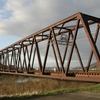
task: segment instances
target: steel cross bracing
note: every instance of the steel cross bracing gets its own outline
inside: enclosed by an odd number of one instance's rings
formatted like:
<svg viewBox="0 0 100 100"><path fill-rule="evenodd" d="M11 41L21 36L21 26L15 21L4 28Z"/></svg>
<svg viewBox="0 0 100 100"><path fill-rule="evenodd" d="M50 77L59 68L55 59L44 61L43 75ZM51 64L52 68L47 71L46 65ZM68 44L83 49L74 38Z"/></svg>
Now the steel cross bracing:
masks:
<svg viewBox="0 0 100 100"><path fill-rule="evenodd" d="M83 72L88 71L89 71L89 66L90 66L93 54L94 54L95 57L99 67L100 67L100 56L99 51L96 45L97 38L99 33L100 23L100 19L89 15L84 14L79 12L54 24L39 31L9 46L1 50L0 51L0 70L5 72L13 72L11 71L22 72L22 74L25 70L28 73L32 72L34 70L34 66L35 60L36 58L38 61L38 67L41 74L46 74L46 66L48 58L50 51L50 46L52 49L57 69L57 71L62 73L63 74L68 75L69 71L70 64L71 62L74 49L75 48L78 58L80 65L82 68ZM86 35L91 47L90 57L89 58L86 70L84 67L78 46L76 42L77 37L79 29L83 29L85 31ZM65 34L67 37L65 41L63 56L62 57L62 53L59 47L59 44L58 37ZM91 30L90 26L92 25L94 24L98 25L96 27L95 37L94 38L91 34ZM45 48L42 48L44 52L41 57L41 53L40 51L41 49L39 44L43 42L44 41L47 41L43 43L45 44ZM65 62L66 58L66 56L68 56L67 63ZM69 47L70 51L69 54L67 51ZM44 56L43 60L42 57L42 56ZM47 66L49 66L48 64ZM64 66L65 65L67 66Z"/></svg>

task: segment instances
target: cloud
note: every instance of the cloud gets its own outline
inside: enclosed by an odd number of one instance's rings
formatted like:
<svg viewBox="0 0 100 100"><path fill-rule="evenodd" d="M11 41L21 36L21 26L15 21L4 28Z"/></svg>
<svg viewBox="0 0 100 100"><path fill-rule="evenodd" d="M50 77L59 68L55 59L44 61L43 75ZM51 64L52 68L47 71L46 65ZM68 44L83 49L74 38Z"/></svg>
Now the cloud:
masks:
<svg viewBox="0 0 100 100"><path fill-rule="evenodd" d="M35 32L58 21L71 15L77 12L81 11L85 13L93 14L97 16L100 16L98 12L96 11L99 11L99 7L100 1L98 0L96 0L94 3L94 0L88 0L87 2L82 0L79 1L75 0L56 0L22 0L6 0L2 12L5 14L0 14L0 18L1 16L2 20L0 20L0 34L8 34L17 36L22 37L26 36ZM3 19L4 15L6 17Z"/></svg>
<svg viewBox="0 0 100 100"><path fill-rule="evenodd" d="M66 18L71 15L78 12L81 12L95 16L100 17L100 0L86 0L88 1L83 0L1 0L0 3L3 5L2 6L0 12L0 36L5 35L10 35L23 38L24 37L33 33L54 23L65 18ZM85 48L86 55L88 54L88 50L86 49ZM83 48L81 48L81 51L84 51ZM2 1L4 2L2 4L1 1ZM84 54L85 59L86 61L86 58ZM84 45L84 40L83 43ZM87 42L86 40L85 43Z"/></svg>

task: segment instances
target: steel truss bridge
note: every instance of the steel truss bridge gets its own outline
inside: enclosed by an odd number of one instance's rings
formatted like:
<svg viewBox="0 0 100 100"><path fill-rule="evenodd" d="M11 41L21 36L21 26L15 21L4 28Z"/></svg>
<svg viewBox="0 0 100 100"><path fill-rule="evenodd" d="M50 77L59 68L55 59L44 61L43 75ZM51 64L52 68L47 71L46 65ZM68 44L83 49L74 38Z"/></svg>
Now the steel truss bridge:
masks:
<svg viewBox="0 0 100 100"><path fill-rule="evenodd" d="M25 74L32 75L44 76L50 75L51 78L53 71L49 72L45 69L50 65L47 65L48 59L50 54L54 56L52 57L56 65L57 72L55 74L59 73L58 78L60 74L61 75L66 77L69 76L70 72L69 73L70 66L70 62L71 64L73 54L75 49L78 60L82 70L81 72L86 73L89 71L89 66L90 66L93 55L93 53L95 57L98 65L98 68L100 68L100 56L98 48L96 44L97 39L99 34L100 22L100 18L98 18L88 15L84 14L79 12L71 16L60 21L45 28L24 38L9 46L1 50L0 51L0 73L17 74ZM80 55L80 50L78 49L78 45L76 41L77 39L77 37L80 31L84 31L85 34L90 46L91 50L89 56L88 63L85 65L87 65L86 69L85 67L82 60L82 55ZM38 71L35 71L34 67L36 66L35 63L36 61L38 65ZM95 34L93 37L92 32L92 28L95 30ZM63 44L63 52L60 48L60 44ZM80 43L81 45L81 40ZM68 51L69 48L69 53ZM42 49L42 54L41 52ZM52 53L51 51L52 49ZM67 63L66 61L67 59Z"/></svg>

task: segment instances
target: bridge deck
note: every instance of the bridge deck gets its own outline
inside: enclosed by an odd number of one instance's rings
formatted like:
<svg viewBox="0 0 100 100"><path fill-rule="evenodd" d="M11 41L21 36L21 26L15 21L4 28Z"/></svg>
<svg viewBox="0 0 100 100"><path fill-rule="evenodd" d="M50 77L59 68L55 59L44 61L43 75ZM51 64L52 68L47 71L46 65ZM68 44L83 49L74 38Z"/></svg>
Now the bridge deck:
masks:
<svg viewBox="0 0 100 100"><path fill-rule="evenodd" d="M24 73L10 72L0 72L0 74L4 74L8 75L6 74L13 75L17 75L28 76L40 78L45 78L56 79L60 80L73 81L78 81L87 82L91 82L100 83L100 74L98 75L79 75L77 73L75 77L71 76L66 76L63 74L55 73L51 73L51 75L42 75L38 72L34 73L36 74L30 74L26 73L22 74Z"/></svg>

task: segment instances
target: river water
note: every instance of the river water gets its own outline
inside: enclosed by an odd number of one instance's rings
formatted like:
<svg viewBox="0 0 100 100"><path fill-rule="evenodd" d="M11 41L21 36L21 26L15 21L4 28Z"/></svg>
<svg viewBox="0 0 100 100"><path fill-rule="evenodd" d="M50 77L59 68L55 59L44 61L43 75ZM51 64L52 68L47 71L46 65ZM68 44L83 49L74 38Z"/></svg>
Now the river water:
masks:
<svg viewBox="0 0 100 100"><path fill-rule="evenodd" d="M30 81L34 82L39 81L41 80L39 78L29 77L22 76L18 76L4 75L0 75L0 83L4 83L8 82L6 83L10 82L17 83L21 83Z"/></svg>

